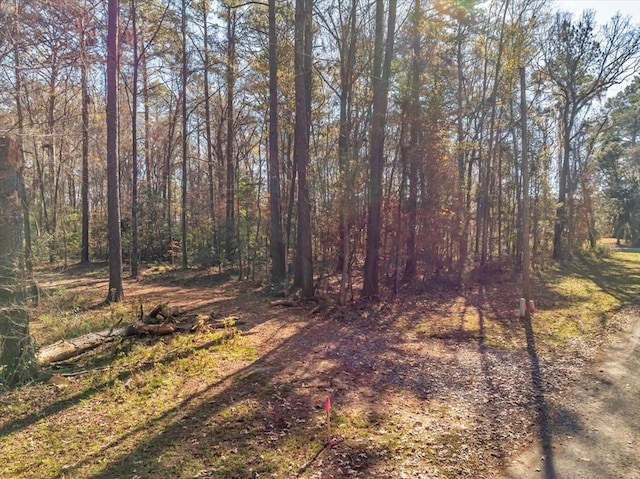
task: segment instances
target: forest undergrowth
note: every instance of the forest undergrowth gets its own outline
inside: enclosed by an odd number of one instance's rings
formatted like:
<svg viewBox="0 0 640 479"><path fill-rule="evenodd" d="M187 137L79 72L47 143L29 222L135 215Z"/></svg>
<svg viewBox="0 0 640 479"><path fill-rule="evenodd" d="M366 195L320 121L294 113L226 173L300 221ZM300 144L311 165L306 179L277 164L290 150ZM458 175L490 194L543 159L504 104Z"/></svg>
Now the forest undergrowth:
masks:
<svg viewBox="0 0 640 479"><path fill-rule="evenodd" d="M568 396L603 348L637 318L635 299L640 291L640 252L617 250L600 257L583 257L536 273L533 290L537 308L529 328L518 316L518 278L504 277L469 283L455 293L432 285L401 291L398 296L374 304L357 302L341 307L331 304L318 314L311 314L313 305L274 306L261 289L208 270L146 270L138 281L125 280L125 301L118 305L101 306L108 282L106 269L98 267L41 273L40 278L43 294L39 307L32 312L32 334L40 346L137 317L138 311L165 302L187 313L237 318L237 326L174 336L124 338L43 370L42 381L0 395L0 476L4 478L446 478L492 478L540 433L540 403L550 423L563 416ZM330 421L326 419L326 397L331 398Z"/></svg>

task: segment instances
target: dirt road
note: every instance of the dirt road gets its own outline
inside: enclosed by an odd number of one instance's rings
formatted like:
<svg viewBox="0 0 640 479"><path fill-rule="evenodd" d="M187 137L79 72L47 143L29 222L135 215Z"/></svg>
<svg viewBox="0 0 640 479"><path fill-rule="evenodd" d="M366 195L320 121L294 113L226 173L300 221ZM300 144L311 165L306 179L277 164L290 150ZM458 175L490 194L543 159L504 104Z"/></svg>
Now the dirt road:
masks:
<svg viewBox="0 0 640 479"><path fill-rule="evenodd" d="M566 409L546 431L541 431L540 436L534 445L513 461L502 479L640 479L640 320L636 320L633 329L623 336L607 351L602 359L566 400Z"/></svg>

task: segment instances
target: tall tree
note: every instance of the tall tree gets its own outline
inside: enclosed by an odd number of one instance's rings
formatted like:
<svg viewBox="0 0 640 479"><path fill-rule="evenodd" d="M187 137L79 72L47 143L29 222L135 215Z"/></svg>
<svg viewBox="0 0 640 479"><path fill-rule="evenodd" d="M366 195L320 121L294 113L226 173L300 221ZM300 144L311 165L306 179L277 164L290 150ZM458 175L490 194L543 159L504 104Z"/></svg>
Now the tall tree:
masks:
<svg viewBox="0 0 640 479"><path fill-rule="evenodd" d="M522 198L522 270L523 296L525 300L525 317L530 318L532 312L531 303L530 264L530 240L529 236L530 228L529 214L530 210L529 205L529 166L528 157L529 153L528 148L527 104L526 97L526 71L524 67L520 67L519 71L520 77L521 103L520 101L521 127L521 141L522 175L523 177L522 186L523 193Z"/></svg>
<svg viewBox="0 0 640 479"><path fill-rule="evenodd" d="M406 247L406 259L403 280L410 283L415 277L417 265L416 244L418 178L418 157L420 153L418 149L418 139L420 127L420 82L425 64L422 59L421 36L423 13L420 0L414 0L414 6L412 14L411 51L412 49L411 68L409 86L409 142L408 148L409 164L409 194L407 207L408 217Z"/></svg>
<svg viewBox="0 0 640 479"><path fill-rule="evenodd" d="M23 304L25 300L24 287L24 258L22 250L23 237L22 233L23 223L18 160L19 156L15 143L7 138L0 138L0 212L0 221L2 225L0 229L0 384L13 386L33 379L37 372L37 366L30 341L28 313Z"/></svg>
<svg viewBox="0 0 640 479"><path fill-rule="evenodd" d="M83 8L79 14L80 46L81 90L82 112L82 159L81 200L82 210L81 255L80 261L82 265L90 263L89 246L89 229L90 221L89 198L89 102L88 79L87 31L88 26L87 23L88 12Z"/></svg>
<svg viewBox="0 0 640 479"><path fill-rule="evenodd" d="M182 250L181 261L181 265L182 269L186 269L188 265L188 260L187 255L188 251L187 246L187 210L188 188L188 134L187 125L188 121L187 108L187 92L188 70L187 43L187 4L186 0L182 0L181 19L181 30L182 50L181 65L182 69L181 80L181 95L182 99L181 106L182 131L181 133L182 155L182 185L181 208L181 246Z"/></svg>
<svg viewBox="0 0 640 479"><path fill-rule="evenodd" d="M579 184L579 178L572 178L572 162L576 159L572 148L572 144L580 130L581 116L593 101L604 93L608 88L621 82L629 75L629 66L633 63L638 66L640 59L640 28L634 28L629 20L617 15L597 34L593 11L586 11L576 23L566 12L557 14L551 28L544 50L545 72L553 87L559 106L560 165L558 191L558 203L554 233L553 254L554 259L563 259L567 253L571 253L572 245L567 242L568 229L571 223L569 216L572 212L569 207L573 199L575 185Z"/></svg>
<svg viewBox="0 0 640 479"><path fill-rule="evenodd" d="M498 3L501 15L498 38L497 55L493 69L492 81L490 81L488 68L491 57L489 50L493 44L489 34L485 42L485 59L483 81L483 95L489 94L483 98L483 103L487 101L490 106L488 114L489 122L488 138L485 152L480 159L480 189L478 207L478 231L480 243L480 260L483 265L488 261L490 248L490 224L492 224L491 211L491 190L496 167L498 123L500 112L498 106L498 95L502 82L503 57L507 24L507 16L509 9L510 0L506 0L503 4Z"/></svg>
<svg viewBox="0 0 640 479"><path fill-rule="evenodd" d="M396 0L389 0L386 39L384 35L384 13L385 9L384 0L376 0L374 51L372 70L373 100L373 108L370 131L369 172L369 186L366 250L363 291L362 296L366 298L379 298L379 253L381 232L382 182L384 163L384 135L387 113L389 84L394 45L396 13Z"/></svg>
<svg viewBox="0 0 640 479"><path fill-rule="evenodd" d="M282 225L280 195L280 165L278 153L278 85L277 76L278 70L276 16L275 0L268 0L269 67L269 151L268 155L269 173L270 238L271 274L271 281L276 288L284 282L286 276L285 251L282 233Z"/></svg>
<svg viewBox="0 0 640 479"><path fill-rule="evenodd" d="M109 288L107 296L107 302L116 302L121 300L123 296L122 268L123 266L120 209L119 178L118 127L118 102L119 44L119 0L108 0L107 61L107 106L106 110L107 122L107 180L108 202L108 236L109 258Z"/></svg>
<svg viewBox="0 0 640 479"><path fill-rule="evenodd" d="M237 253L235 219L235 181L236 161L234 148L235 118L235 104L236 60L236 9L226 5L227 30L226 63L226 122L227 126L225 148L226 180L226 205L225 228L225 246L227 259L231 261L235 260Z"/></svg>
<svg viewBox="0 0 640 479"><path fill-rule="evenodd" d="M16 2L14 15L13 30L12 34L13 40L13 48L14 62L16 113L17 119L18 137L16 140L19 158L18 160L20 165L24 164L24 143L25 129L23 99L23 76L21 60L22 52L20 25L18 20L21 14L22 6L22 2ZM31 228L30 215L30 209L23 178L20 176L21 188L20 188L24 213L25 260L25 264L28 275L32 275L33 270Z"/></svg>
<svg viewBox="0 0 640 479"><path fill-rule="evenodd" d="M130 276L137 279L138 273L139 240L138 221L138 193L139 173L138 150L138 135L137 131L138 125L138 95L139 87L138 83L140 59L138 43L138 34L137 13L135 0L131 0L130 9L132 35L133 57L131 89L131 110L132 114L131 121L132 159L131 223L131 239Z"/></svg>
<svg viewBox="0 0 640 479"><path fill-rule="evenodd" d="M341 273L339 303L345 304L351 277L351 259L353 255L353 249L351 245L351 230L357 210L355 187L355 180L358 169L356 161L357 153L356 141L357 135L355 117L357 99L354 87L359 77L357 49L361 34L358 11L362 7L359 0L344 2L339 0L331 4L325 13L317 12L323 27L335 44L338 55L339 70L337 74L339 79L339 89L333 86L336 82L330 81L326 83L338 95L339 107L337 154L339 177L337 193L340 197L338 235L338 249L336 271Z"/></svg>
<svg viewBox="0 0 640 479"><path fill-rule="evenodd" d="M455 119L456 131L456 142L457 182L456 186L457 198L456 219L458 227L454 234L458 237L457 253L458 257L457 272L458 282L462 283L468 255L468 251L470 231L470 222L469 207L471 199L470 175L472 160L466 140L468 135L466 106L468 101L467 88L467 80L465 76L465 63L466 59L464 53L465 44L469 35L469 29L466 22L460 21L456 24L455 39L456 89L455 97L456 101Z"/></svg>
<svg viewBox="0 0 640 479"><path fill-rule="evenodd" d="M211 248L212 254L216 247L216 213L215 209L216 201L216 196L214 170L213 138L212 133L211 102L209 69L211 68L211 58L209 46L209 0L202 0L200 7L202 11L203 35L202 41L203 49L202 53L203 61L203 86L205 113L206 160L208 177L208 192L209 206L208 204L210 222L209 226L212 232L211 239Z"/></svg>
<svg viewBox="0 0 640 479"><path fill-rule="evenodd" d="M312 14L313 0L296 0L295 25L295 55L294 60L296 108L294 154L297 162L298 178L298 219L296 253L296 263L294 279L294 287L301 287L303 297L310 297L314 296L311 218L311 208L307 177L310 155L311 102L312 88Z"/></svg>

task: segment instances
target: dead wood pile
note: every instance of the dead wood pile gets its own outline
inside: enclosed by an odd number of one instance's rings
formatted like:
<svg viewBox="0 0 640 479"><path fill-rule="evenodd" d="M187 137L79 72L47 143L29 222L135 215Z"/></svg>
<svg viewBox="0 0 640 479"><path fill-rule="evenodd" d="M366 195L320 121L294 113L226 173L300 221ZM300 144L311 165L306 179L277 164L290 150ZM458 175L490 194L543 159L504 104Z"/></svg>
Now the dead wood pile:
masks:
<svg viewBox="0 0 640 479"><path fill-rule="evenodd" d="M137 333L133 323L126 323L101 331L89 333L79 337L70 339L64 339L42 348L36 354L36 359L42 365L48 365L52 363L62 361L73 357L95 348L100 345L120 337L124 337L133 335Z"/></svg>
<svg viewBox="0 0 640 479"><path fill-rule="evenodd" d="M186 333L233 327L241 323L234 317L221 318L213 312L210 316L202 315L183 315L178 308L170 307L165 304L159 304L152 309L149 314L145 314L141 305L139 320L133 323L119 323L108 329L96 332L89 333L79 337L70 339L64 339L44 347L36 353L36 358L40 365L44 366L72 358L118 338L151 335L159 336L172 334L176 332Z"/></svg>

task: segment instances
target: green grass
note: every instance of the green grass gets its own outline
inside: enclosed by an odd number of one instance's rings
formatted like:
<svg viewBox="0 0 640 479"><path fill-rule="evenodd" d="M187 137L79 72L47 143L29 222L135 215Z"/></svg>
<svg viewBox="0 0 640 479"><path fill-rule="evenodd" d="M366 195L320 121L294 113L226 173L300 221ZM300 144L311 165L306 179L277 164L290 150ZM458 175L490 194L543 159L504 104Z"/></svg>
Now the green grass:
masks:
<svg viewBox="0 0 640 479"><path fill-rule="evenodd" d="M119 345L111 345L95 354L102 357L101 366L78 375L47 405L39 404L38 393L45 394L47 386L34 386L20 407L12 405L4 409L13 419L0 425L0 478L111 478L134 477L163 479L203 477L227 478L236 477L293 477L306 465L316 471L329 456L353 473L331 477L368 477L357 474L359 470L374 470L389 461L438 460L430 451L435 444L441 450L454 451L463 431L450 429L442 433L426 430L417 437L416 424L388 412L335 407L332 411L332 435L348 438L337 450L339 455L327 450L317 464L312 460L327 439L324 411L303 400L290 400L296 385L274 382L266 372L250 367L257 353L239 336L230 330L207 334L185 335L136 343L128 350ZM239 373L228 376L226 364L233 363L241 368Z"/></svg>
<svg viewBox="0 0 640 479"><path fill-rule="evenodd" d="M229 331L179 336L169 339L135 344L127 354L114 345L100 351L108 365L70 377L69 385L60 389L60 396L43 408L36 403L37 395L46 393L46 386L32 386L33 390L20 408L10 405L3 413L11 413L12 420L0 426L0 476L4 478L103 477L129 477L136 464L147 471L142 477L192 477L203 464L192 458L189 465L175 458L189 458L192 442L184 439L192 433L182 428L181 421L189 421L191 411L206 410L206 393L201 398L193 393L212 388L220 380L221 368L228 357L243 362L250 362L256 355L238 336ZM162 454L158 455L145 445L151 442L161 442ZM191 471L192 476L178 474L178 470ZM174 432L168 436L163 435L168 429Z"/></svg>
<svg viewBox="0 0 640 479"><path fill-rule="evenodd" d="M537 282L538 287L534 288L538 309L533 318L533 328L543 342L554 347L570 347L575 342L592 342L605 335L618 327L615 323L616 312L625 306L637 304L640 292L640 253L613 252L601 258L589 256L579 258L546 271Z"/></svg>
<svg viewBox="0 0 640 479"><path fill-rule="evenodd" d="M638 303L640 296L640 253L626 250L615 250L601 256L585 255L559 265L553 264L533 276L531 293L537 307L531 322L538 342L549 348L560 351L567 348L577 351L582 350L585 344L596 344L610 333L620 329L617 313L621 308ZM521 288L517 281L491 289L471 286L464 299L452 297L438 305L437 312L415 317L399 313L395 323L396 327L406 329L419 336L451 341L480 343L485 347L514 350L524 348L526 344L518 318L518 300L521 294Z"/></svg>
<svg viewBox="0 0 640 479"><path fill-rule="evenodd" d="M126 304L112 304L106 307L89 310L83 308L80 301L75 301L67 308L58 304L48 312L37 315L31 320L31 332L37 346L42 346L54 343L59 340L77 337L90 332L108 328L120 322L131 322L137 318L137 307Z"/></svg>

